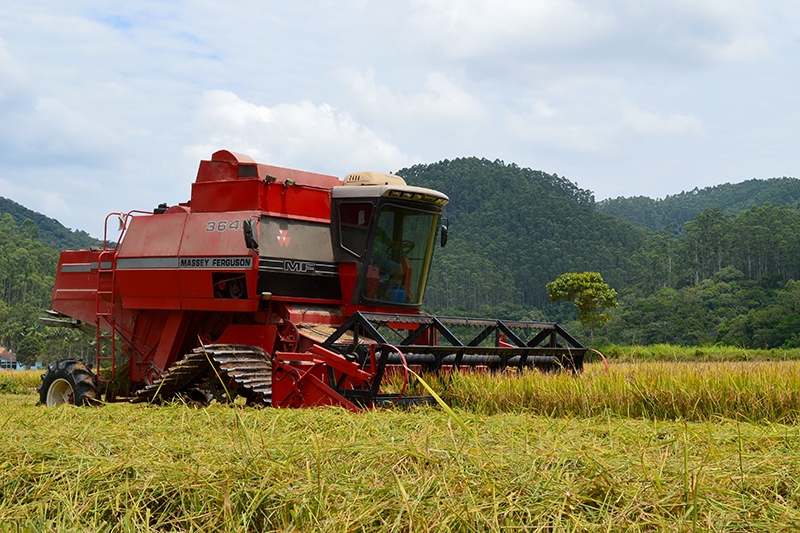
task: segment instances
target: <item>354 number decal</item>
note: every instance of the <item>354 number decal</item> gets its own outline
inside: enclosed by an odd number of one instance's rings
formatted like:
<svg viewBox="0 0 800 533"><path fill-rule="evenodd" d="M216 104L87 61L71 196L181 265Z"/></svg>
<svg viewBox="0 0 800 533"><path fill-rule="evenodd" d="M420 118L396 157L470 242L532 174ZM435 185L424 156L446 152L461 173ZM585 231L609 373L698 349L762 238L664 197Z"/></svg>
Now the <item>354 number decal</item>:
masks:
<svg viewBox="0 0 800 533"><path fill-rule="evenodd" d="M222 231L231 230L235 231L241 229L243 221L237 220L228 221L224 220L218 221L211 221L207 222L206 228L206 232Z"/></svg>

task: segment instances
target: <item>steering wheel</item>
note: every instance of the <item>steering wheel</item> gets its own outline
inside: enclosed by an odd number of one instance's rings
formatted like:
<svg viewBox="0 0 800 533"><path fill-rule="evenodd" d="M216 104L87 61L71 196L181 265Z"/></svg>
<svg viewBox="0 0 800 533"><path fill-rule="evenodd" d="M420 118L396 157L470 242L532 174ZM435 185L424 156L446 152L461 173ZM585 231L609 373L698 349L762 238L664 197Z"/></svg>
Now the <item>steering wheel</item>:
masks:
<svg viewBox="0 0 800 533"><path fill-rule="evenodd" d="M390 245L387 245L387 251L391 250L398 251L402 255L407 255L415 246L415 242L410 240L404 240L396 242Z"/></svg>

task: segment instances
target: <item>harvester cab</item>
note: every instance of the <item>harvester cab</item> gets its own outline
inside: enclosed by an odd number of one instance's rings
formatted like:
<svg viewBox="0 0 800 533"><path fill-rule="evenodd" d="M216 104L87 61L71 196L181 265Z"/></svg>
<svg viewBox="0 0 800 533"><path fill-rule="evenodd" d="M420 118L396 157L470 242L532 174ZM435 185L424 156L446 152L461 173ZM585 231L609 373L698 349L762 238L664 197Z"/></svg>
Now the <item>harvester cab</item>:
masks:
<svg viewBox="0 0 800 533"><path fill-rule="evenodd" d="M338 244L336 261L341 264L354 263L358 280L352 303L364 306L401 306L405 308L417 308L421 306L442 208L448 201L447 196L432 190L407 186L399 176L371 172L346 175L343 187L334 188L332 192L334 219L334 241Z"/></svg>
<svg viewBox="0 0 800 533"><path fill-rule="evenodd" d="M286 407L337 405L355 410L391 402L413 403L430 401L384 392L381 386L385 374L397 371L407 378L409 368L441 373L478 367L493 371L533 367L581 370L585 349L556 324L430 316L420 311L447 195L437 191L407 185L401 177L377 172L349 173L344 179L257 163L247 156L223 150L200 164L190 201L145 212L113 213L123 224L118 244L99 250L64 251L60 257L49 324L96 326L96 374L80 361L60 361L49 366L40 388L42 404L91 403L105 390L108 400L154 401L182 395L198 401L232 402L241 395L248 403ZM465 343L457 334L477 330ZM445 225L440 243L447 242Z"/></svg>

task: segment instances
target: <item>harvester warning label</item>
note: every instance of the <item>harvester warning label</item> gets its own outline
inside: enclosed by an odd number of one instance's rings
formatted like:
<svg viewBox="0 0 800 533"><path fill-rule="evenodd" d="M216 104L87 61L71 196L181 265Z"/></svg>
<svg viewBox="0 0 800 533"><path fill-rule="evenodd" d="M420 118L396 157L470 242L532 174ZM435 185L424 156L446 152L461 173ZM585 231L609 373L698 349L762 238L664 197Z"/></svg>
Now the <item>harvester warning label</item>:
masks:
<svg viewBox="0 0 800 533"><path fill-rule="evenodd" d="M245 257L209 257L181 258L179 264L180 268L209 269L221 268L228 269L248 269L252 268L252 257L247 256Z"/></svg>

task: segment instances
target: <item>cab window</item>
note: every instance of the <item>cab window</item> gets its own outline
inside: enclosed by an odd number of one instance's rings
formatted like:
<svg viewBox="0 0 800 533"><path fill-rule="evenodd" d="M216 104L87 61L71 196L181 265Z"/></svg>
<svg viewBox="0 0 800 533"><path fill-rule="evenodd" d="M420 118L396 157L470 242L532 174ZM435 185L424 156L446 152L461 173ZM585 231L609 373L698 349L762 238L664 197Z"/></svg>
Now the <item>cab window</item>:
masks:
<svg viewBox="0 0 800 533"><path fill-rule="evenodd" d="M340 243L342 247L360 258L364 253L366 245L368 232L373 210L373 204L368 202L348 202L340 204L339 212L340 216Z"/></svg>
<svg viewBox="0 0 800 533"><path fill-rule="evenodd" d="M381 207L378 217L366 274L365 295L368 299L383 301L392 304L421 304L429 268L439 214L390 204Z"/></svg>

